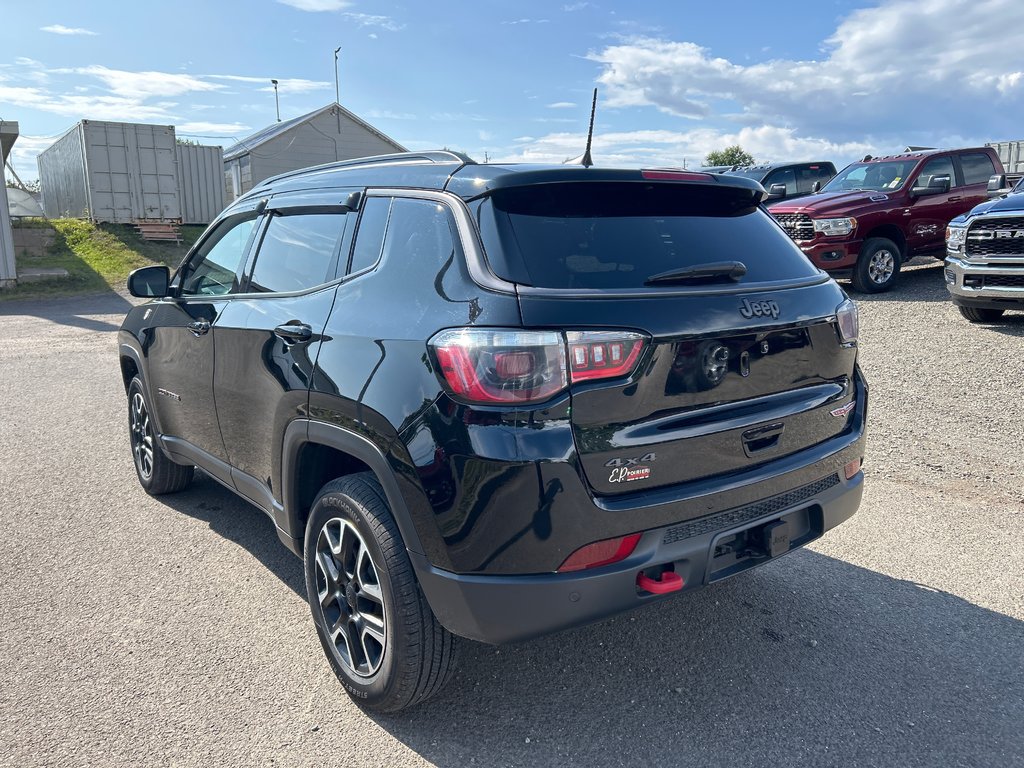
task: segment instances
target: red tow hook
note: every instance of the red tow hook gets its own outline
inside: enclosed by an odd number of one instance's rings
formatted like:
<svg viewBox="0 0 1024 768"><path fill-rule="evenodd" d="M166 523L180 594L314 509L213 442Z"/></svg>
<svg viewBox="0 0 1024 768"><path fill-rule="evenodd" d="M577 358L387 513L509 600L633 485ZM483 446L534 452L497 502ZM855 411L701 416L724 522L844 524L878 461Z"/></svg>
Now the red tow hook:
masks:
<svg viewBox="0 0 1024 768"><path fill-rule="evenodd" d="M661 575L659 580L652 579L642 572L638 574L636 582L638 587L645 591L656 594L664 594L683 589L684 581L677 573L670 571L665 571Z"/></svg>

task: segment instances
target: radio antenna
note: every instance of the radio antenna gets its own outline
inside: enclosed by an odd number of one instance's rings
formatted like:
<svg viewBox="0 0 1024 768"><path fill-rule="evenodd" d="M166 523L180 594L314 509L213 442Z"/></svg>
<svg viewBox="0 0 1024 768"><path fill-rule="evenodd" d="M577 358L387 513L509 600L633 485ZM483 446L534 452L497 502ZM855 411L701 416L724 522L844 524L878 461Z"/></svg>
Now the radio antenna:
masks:
<svg viewBox="0 0 1024 768"><path fill-rule="evenodd" d="M587 138L586 148L581 160L582 167L591 167L593 163L591 155L591 150L596 110L597 92L597 88L595 88L593 94L592 107Z"/></svg>

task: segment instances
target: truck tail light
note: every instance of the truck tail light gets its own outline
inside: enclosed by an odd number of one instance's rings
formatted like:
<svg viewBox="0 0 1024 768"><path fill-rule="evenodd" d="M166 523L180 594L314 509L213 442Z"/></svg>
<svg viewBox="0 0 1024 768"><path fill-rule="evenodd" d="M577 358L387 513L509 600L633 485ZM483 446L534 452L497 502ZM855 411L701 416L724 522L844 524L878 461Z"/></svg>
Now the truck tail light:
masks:
<svg viewBox="0 0 1024 768"><path fill-rule="evenodd" d="M448 392L460 399L481 404L523 404L543 401L566 389L573 382L620 377L630 373L638 360L645 343L645 337L635 332L585 331L558 332L505 329L464 328L442 331L429 341Z"/></svg>
<svg viewBox="0 0 1024 768"><path fill-rule="evenodd" d="M641 533L634 533L626 536L598 541L584 546L572 553L558 568L558 572L570 572L599 567L615 563L623 560L633 553L642 535Z"/></svg>

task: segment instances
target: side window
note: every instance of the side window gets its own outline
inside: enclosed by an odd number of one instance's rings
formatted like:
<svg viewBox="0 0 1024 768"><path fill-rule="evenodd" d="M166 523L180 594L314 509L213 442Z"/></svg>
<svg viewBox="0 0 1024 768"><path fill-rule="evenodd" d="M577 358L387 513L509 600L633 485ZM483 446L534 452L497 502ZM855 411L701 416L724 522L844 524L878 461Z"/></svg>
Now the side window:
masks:
<svg viewBox="0 0 1024 768"><path fill-rule="evenodd" d="M355 241L350 267L348 273L352 274L362 271L375 265L379 259L382 251L385 234L388 224L392 202L391 198L370 197L366 199L360 219Z"/></svg>
<svg viewBox="0 0 1024 768"><path fill-rule="evenodd" d="M439 264L451 256L454 249L454 241L446 207L432 201L409 199L395 199L384 245L383 257L385 261L393 258L401 262L414 262L427 260Z"/></svg>
<svg viewBox="0 0 1024 768"><path fill-rule="evenodd" d="M765 180L763 185L765 189L770 191L771 186L775 184L785 184L787 196L796 194L797 190L796 179L794 169L784 169L772 172Z"/></svg>
<svg viewBox="0 0 1024 768"><path fill-rule="evenodd" d="M811 193L813 184L818 180L823 186L831 176L828 170L817 165L811 166L803 166L796 169L796 182L797 192L801 194Z"/></svg>
<svg viewBox="0 0 1024 768"><path fill-rule="evenodd" d="M238 292L236 276L246 252L257 218L254 217L233 223L227 222L202 245L200 251L191 260L185 270L181 284L180 296L218 296Z"/></svg>
<svg viewBox="0 0 1024 768"><path fill-rule="evenodd" d="M271 218L257 254L247 290L251 292L291 292L309 289L333 279L337 256L344 231L347 217L345 213L325 213L286 215L278 213Z"/></svg>
<svg viewBox="0 0 1024 768"><path fill-rule="evenodd" d="M942 156L927 161L924 166L914 186L928 186L931 179L940 176L949 176L951 186L956 186L956 181L951 156Z"/></svg>
<svg viewBox="0 0 1024 768"><path fill-rule="evenodd" d="M987 154L981 153L965 153L960 156L961 167L963 172L965 185L986 183L990 177L996 173L991 159Z"/></svg>

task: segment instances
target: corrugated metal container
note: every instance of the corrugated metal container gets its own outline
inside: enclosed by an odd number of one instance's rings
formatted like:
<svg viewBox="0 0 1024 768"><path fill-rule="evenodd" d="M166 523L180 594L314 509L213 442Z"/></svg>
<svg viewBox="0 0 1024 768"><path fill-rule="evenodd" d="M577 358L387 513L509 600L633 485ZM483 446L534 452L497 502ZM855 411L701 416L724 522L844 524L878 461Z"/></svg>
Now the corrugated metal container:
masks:
<svg viewBox="0 0 1024 768"><path fill-rule="evenodd" d="M1024 140L1016 140L1018 141L996 142L992 142L985 145L995 149L1007 173L1019 173L1024 172Z"/></svg>
<svg viewBox="0 0 1024 768"><path fill-rule="evenodd" d="M48 217L68 216L89 218L97 222L128 223L139 221L181 221L182 211L178 188L175 130L173 126L107 122L82 120L37 158L44 199L44 209Z"/></svg>
<svg viewBox="0 0 1024 768"><path fill-rule="evenodd" d="M183 224L209 224L221 211L225 205L225 192L223 150L220 146L202 146L177 144L177 160L178 187L181 204Z"/></svg>

